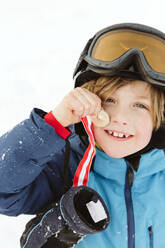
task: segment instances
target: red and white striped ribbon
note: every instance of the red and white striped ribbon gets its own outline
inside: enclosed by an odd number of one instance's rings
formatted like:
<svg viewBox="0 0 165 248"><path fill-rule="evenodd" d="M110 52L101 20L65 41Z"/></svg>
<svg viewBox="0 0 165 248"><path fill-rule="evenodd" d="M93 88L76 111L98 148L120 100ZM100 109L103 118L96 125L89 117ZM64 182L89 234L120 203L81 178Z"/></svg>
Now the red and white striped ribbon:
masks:
<svg viewBox="0 0 165 248"><path fill-rule="evenodd" d="M89 145L81 161L80 162L75 174L73 182L73 187L84 185L87 185L88 181L89 173L92 162L93 159L96 153L95 144L93 133L91 127L92 127L92 123L89 117L87 116L81 119L85 129L89 137Z"/></svg>

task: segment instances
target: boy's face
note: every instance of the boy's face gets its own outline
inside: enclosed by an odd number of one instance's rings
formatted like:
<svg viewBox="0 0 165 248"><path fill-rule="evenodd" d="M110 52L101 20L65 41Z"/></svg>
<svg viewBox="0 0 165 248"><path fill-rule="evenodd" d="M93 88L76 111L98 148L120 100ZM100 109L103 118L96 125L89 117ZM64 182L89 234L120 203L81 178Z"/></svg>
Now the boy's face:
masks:
<svg viewBox="0 0 165 248"><path fill-rule="evenodd" d="M93 128L95 140L101 147L109 156L117 158L121 158L127 156L136 152L144 148L149 142L151 138L153 129L153 122L152 124L150 90L149 84L143 81L136 80L120 88L111 95L109 97L107 101L103 103L103 107L110 117L110 123L104 128L98 127L93 124Z"/></svg>

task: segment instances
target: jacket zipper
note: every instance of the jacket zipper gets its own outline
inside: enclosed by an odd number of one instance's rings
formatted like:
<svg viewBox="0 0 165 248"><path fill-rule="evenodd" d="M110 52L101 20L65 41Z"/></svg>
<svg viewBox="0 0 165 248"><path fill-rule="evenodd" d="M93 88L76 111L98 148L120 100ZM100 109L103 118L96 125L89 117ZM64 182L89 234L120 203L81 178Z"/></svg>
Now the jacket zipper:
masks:
<svg viewBox="0 0 165 248"><path fill-rule="evenodd" d="M153 232L152 227L151 225L148 229L149 233L150 243L150 248L153 248Z"/></svg>
<svg viewBox="0 0 165 248"><path fill-rule="evenodd" d="M125 180L125 191L124 189L125 196L125 200L127 212L127 216L128 232L128 248L135 248L135 225L134 216L133 205L131 191L132 186L133 182L134 175L133 170L127 161L126 160L127 166L127 170Z"/></svg>

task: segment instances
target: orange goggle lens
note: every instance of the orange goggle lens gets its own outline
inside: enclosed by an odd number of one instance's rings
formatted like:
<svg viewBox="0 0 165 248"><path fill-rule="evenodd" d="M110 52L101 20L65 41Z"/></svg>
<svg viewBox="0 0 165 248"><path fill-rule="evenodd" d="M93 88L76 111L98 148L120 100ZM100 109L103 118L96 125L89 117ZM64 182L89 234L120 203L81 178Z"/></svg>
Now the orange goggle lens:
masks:
<svg viewBox="0 0 165 248"><path fill-rule="evenodd" d="M92 50L91 57L98 60L107 62L111 62L119 58L120 57L129 50L133 48L136 48L140 50L144 55L148 63L153 70L160 73L165 73L165 40L162 39L156 36L151 34L133 30L123 29L121 30L117 30L108 32L104 34L99 37L94 45Z"/></svg>

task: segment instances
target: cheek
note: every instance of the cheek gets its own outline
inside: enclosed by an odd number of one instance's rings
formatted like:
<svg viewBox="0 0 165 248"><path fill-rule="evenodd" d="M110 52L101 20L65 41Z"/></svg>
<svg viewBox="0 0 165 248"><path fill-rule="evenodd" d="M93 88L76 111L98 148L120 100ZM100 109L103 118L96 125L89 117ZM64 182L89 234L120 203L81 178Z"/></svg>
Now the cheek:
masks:
<svg viewBox="0 0 165 248"><path fill-rule="evenodd" d="M101 128L98 127L93 125L93 129L92 127L94 138L96 141L101 139L103 132L101 129Z"/></svg>
<svg viewBox="0 0 165 248"><path fill-rule="evenodd" d="M150 115L148 116L143 116L143 118L142 118L138 121L136 123L136 129L140 136L143 141L147 143L148 142L150 141L152 134L153 130L153 126L152 119L150 116Z"/></svg>
<svg viewBox="0 0 165 248"><path fill-rule="evenodd" d="M104 111L105 110L108 114L109 116L114 115L112 114L116 112L115 109L116 106L112 104L109 104L108 106L105 104L103 104Z"/></svg>

